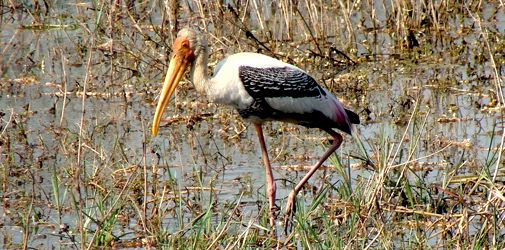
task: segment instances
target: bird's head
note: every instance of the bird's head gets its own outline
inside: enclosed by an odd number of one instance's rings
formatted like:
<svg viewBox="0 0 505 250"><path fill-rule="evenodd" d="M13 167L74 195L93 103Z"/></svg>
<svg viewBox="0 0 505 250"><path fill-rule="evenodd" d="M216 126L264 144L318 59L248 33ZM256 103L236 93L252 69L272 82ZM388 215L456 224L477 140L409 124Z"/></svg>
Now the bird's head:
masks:
<svg viewBox="0 0 505 250"><path fill-rule="evenodd" d="M173 46L173 51L168 70L155 114L152 129L152 135L156 136L163 113L174 91L188 66L194 61L196 57L206 46L206 41L200 33L190 28L183 28L178 34Z"/></svg>

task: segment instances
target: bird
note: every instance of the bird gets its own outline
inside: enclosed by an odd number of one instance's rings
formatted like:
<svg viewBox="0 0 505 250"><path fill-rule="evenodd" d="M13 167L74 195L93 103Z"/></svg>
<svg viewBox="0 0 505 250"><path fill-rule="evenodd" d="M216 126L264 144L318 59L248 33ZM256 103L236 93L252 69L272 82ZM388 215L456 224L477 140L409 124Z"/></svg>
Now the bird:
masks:
<svg viewBox="0 0 505 250"><path fill-rule="evenodd" d="M276 195L276 186L263 133L262 125L266 122L274 121L287 122L311 128L318 128L329 134L333 139L332 143L324 154L288 195L285 211L287 216L291 216L295 209L295 198L308 180L330 155L338 149L343 140L342 135L334 130L335 128L347 134L352 134L354 124L360 124L359 115L345 108L335 96L319 85L313 77L302 69L274 58L259 53L243 52L231 55L221 60L216 66L212 76L208 76L208 65L209 47L204 33L192 28L186 27L179 31L172 47L173 51L152 124L152 134L154 138L157 134L162 116L175 89L188 68L190 79L197 91L211 102L230 106L238 111L239 115L253 125L257 133L259 142L266 171L267 191L269 199L269 223L274 228L276 216L275 212L279 209L275 203Z"/></svg>

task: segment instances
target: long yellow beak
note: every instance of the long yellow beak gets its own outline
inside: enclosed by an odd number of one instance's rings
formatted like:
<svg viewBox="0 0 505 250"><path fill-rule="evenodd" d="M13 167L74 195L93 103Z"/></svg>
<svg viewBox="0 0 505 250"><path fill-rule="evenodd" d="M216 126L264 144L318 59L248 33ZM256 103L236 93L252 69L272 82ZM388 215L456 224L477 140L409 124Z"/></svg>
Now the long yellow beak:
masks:
<svg viewBox="0 0 505 250"><path fill-rule="evenodd" d="M190 62L188 61L187 51L179 51L174 54L170 63L158 104L156 110L155 115L153 120L152 131L152 135L156 136L158 131L161 119L164 111L172 95L184 73Z"/></svg>

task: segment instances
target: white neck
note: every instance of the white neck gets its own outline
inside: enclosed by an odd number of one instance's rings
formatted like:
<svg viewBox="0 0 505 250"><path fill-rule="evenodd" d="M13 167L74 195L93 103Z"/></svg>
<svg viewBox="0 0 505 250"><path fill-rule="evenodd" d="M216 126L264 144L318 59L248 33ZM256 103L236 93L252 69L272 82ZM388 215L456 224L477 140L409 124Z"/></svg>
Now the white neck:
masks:
<svg viewBox="0 0 505 250"><path fill-rule="evenodd" d="M190 72L190 76L193 83L196 89L200 94L205 95L209 102L213 102L213 95L210 95L212 85L208 73L208 47L205 45L195 48L195 53L196 57L192 63Z"/></svg>

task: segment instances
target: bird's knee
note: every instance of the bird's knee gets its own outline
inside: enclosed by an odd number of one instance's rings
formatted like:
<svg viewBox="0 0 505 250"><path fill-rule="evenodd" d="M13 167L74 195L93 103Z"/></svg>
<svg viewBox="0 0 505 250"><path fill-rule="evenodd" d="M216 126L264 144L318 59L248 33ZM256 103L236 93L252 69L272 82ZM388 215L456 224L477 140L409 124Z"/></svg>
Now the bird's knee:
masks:
<svg viewBox="0 0 505 250"><path fill-rule="evenodd" d="M269 196L274 197L275 197L276 193L276 185L274 181L270 187L269 187L267 191L269 195Z"/></svg>

